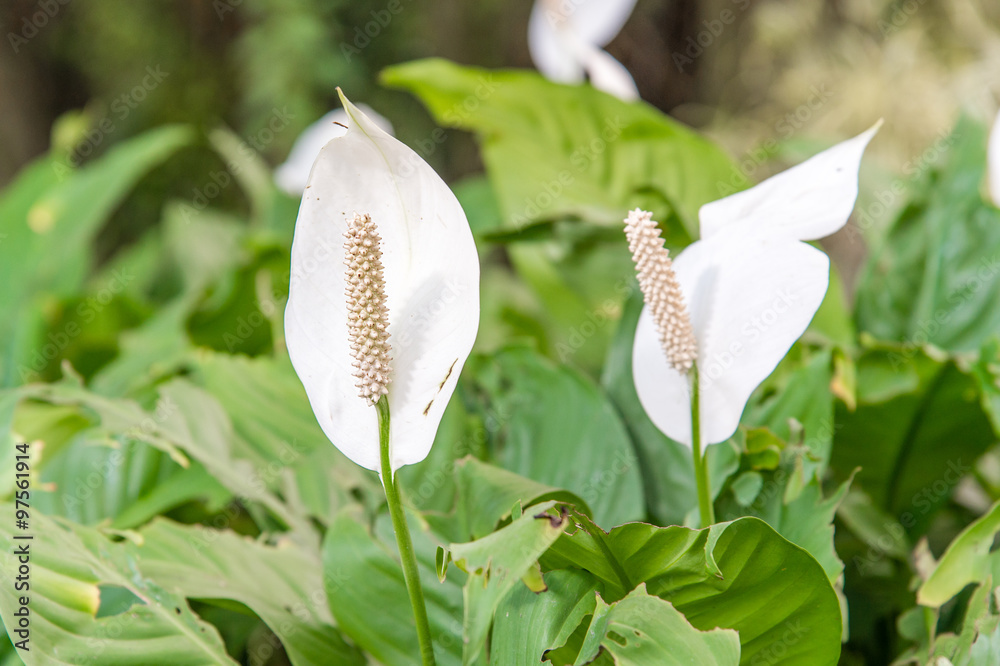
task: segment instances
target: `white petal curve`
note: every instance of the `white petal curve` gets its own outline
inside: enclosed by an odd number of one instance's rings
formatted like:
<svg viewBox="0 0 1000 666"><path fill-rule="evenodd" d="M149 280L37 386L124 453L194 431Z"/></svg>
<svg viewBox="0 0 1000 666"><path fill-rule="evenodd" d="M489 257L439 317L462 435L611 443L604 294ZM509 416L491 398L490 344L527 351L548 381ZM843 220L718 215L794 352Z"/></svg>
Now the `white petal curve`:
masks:
<svg viewBox="0 0 1000 666"><path fill-rule="evenodd" d="M682 374L668 363L667 358L660 344L655 324L648 306L644 306L638 320L633 347L633 378L639 400L650 419L667 436L687 446L691 447L690 393L688 376Z"/></svg>
<svg viewBox="0 0 1000 666"><path fill-rule="evenodd" d="M1000 112L998 112L991 131L988 146L988 182L990 194L995 205L1000 207Z"/></svg>
<svg viewBox="0 0 1000 666"><path fill-rule="evenodd" d="M697 340L700 389L701 437L703 446L728 439L735 432L750 394L769 375L808 326L823 299L828 286L829 260L823 252L799 241L755 235L737 236L727 235L693 243L675 258L674 268L686 300ZM637 328L633 356L633 372L639 400L655 425L671 438L690 447L691 435L688 379L669 366L659 345L653 322L644 309Z"/></svg>
<svg viewBox="0 0 1000 666"><path fill-rule="evenodd" d="M337 109L329 112L305 129L297 138L290 151L286 161L277 167L274 173L275 182L283 190L293 196L300 196L306 186L311 169L322 148L331 140L344 135L348 130L341 125L346 125L349 119L345 109ZM390 121L373 110L368 105L360 104L356 106L372 121L390 135L393 135L393 127Z"/></svg>
<svg viewBox="0 0 1000 666"><path fill-rule="evenodd" d="M858 174L864 149L882 124L881 119L872 128L764 181L752 188L702 206L699 213L701 239L708 239L723 231L768 234L799 240L814 240L830 235L844 226L853 209L858 192Z"/></svg>
<svg viewBox="0 0 1000 666"><path fill-rule="evenodd" d="M551 80L570 83L583 81L583 68L572 52L568 50L564 34L570 33L585 44L598 48L604 47L621 31L635 7L636 0L536 0L529 21L528 38L531 56L539 70Z"/></svg>
<svg viewBox="0 0 1000 666"><path fill-rule="evenodd" d="M594 87L617 97L625 101L634 101L640 99L639 92L631 75L623 65L609 54L601 49L582 43L576 43L574 47L591 83Z"/></svg>
<svg viewBox="0 0 1000 666"><path fill-rule="evenodd" d="M379 447L376 412L357 393L348 342L343 241L347 222L356 213L370 213L381 234L393 373L388 396L391 415L390 452L392 469L422 461L430 450L441 418L477 334L479 317L479 261L466 216L451 190L419 155L385 132L341 95L349 117L347 134L326 144L313 167L297 219L292 250L292 272L285 321L287 348L321 427L333 444L358 465L379 471Z"/></svg>
<svg viewBox="0 0 1000 666"><path fill-rule="evenodd" d="M584 81L584 68L571 47L565 30L556 26L548 19L543 0L535 2L529 21L528 32L528 44L531 57L539 71L547 78L553 81L563 83L578 83Z"/></svg>

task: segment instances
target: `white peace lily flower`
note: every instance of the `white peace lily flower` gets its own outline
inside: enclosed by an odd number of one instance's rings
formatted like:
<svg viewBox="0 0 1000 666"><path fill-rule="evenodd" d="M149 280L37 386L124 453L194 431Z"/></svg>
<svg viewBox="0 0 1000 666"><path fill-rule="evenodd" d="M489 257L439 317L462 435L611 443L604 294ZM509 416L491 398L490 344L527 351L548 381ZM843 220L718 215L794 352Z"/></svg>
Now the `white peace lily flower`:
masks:
<svg viewBox="0 0 1000 666"><path fill-rule="evenodd" d="M415 152L388 134L341 94L349 127L344 135L325 144L313 166L297 218L292 249L290 289L285 315L286 344L294 367L303 384L319 424L332 443L359 466L380 470L379 423L372 401L385 394L392 414L389 447L392 470L423 460L429 452L441 418L477 334L479 318L479 260L468 221L453 192Z"/></svg>
<svg viewBox="0 0 1000 666"><path fill-rule="evenodd" d="M283 190L293 196L301 196L306 186L311 169L320 151L328 142L345 134L349 118L345 109L337 109L330 112L304 130L296 140L285 162L278 166L274 174L276 184ZM379 127L391 136L394 130L391 122L364 104L358 104L358 108Z"/></svg>
<svg viewBox="0 0 1000 666"><path fill-rule="evenodd" d="M991 131L988 146L988 184L991 197L995 205L1000 207L1000 112L998 112Z"/></svg>
<svg viewBox="0 0 1000 666"><path fill-rule="evenodd" d="M639 400L655 425L669 437L688 446L692 445L690 358L694 358L699 378L701 446L724 441L734 433L752 391L769 375L808 326L824 297L828 286L829 261L825 253L803 242L825 237L845 226L858 194L858 174L863 151L882 122L871 129L745 191L705 205L700 210L701 240L692 243L671 263L650 215L635 211L625 220L646 303L638 322L633 349L633 373Z"/></svg>
<svg viewBox="0 0 1000 666"><path fill-rule="evenodd" d="M593 86L627 101L639 100L639 93L631 76L623 65L602 49L619 33L633 11L637 0L536 0L529 22L529 49L533 60L540 71L551 80L563 83L580 83L586 74Z"/></svg>

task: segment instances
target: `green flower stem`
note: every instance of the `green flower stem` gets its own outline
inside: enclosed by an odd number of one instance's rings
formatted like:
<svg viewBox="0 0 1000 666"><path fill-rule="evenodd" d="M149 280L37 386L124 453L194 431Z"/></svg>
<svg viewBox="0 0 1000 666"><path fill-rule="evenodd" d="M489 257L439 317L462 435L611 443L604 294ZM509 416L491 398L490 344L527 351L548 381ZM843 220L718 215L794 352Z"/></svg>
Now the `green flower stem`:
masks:
<svg viewBox="0 0 1000 666"><path fill-rule="evenodd" d="M714 510L711 497L710 484L706 459L702 455L700 424L700 397L699 378L697 365L693 365L690 372L691 384L691 410L692 448L698 495L700 518L702 527L707 527L715 523Z"/></svg>
<svg viewBox="0 0 1000 666"><path fill-rule="evenodd" d="M397 485L393 475L389 454L389 442L390 414L387 400L383 395L376 404L379 422L381 477L399 550L402 567L415 621L423 666L435 666L435 661L431 635L416 557Z"/></svg>

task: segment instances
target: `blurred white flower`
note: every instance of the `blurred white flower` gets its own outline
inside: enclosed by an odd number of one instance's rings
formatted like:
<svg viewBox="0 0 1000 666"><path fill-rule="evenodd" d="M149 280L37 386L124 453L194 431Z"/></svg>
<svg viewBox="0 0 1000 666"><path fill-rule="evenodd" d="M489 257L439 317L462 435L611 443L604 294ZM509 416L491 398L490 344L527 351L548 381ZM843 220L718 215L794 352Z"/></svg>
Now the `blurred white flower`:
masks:
<svg viewBox="0 0 1000 666"><path fill-rule="evenodd" d="M539 70L551 80L563 83L580 83L587 77L593 86L627 101L640 99L633 79L624 66L602 49L618 34L634 9L637 0L536 0L529 21L528 43L532 58Z"/></svg>
<svg viewBox="0 0 1000 666"><path fill-rule="evenodd" d="M354 462L373 471L380 469L378 417L370 399L386 394L391 414L389 453L392 470L423 460L431 448L440 420L475 340L479 321L479 259L466 216L451 190L418 154L388 134L342 95L349 130L321 149L303 195L292 246L290 290L285 315L286 342L293 366L304 386L316 418L331 442Z"/></svg>
<svg viewBox="0 0 1000 666"><path fill-rule="evenodd" d="M1000 112L998 112L991 131L988 146L988 185L990 194L995 205L1000 207Z"/></svg>
<svg viewBox="0 0 1000 666"><path fill-rule="evenodd" d="M701 446L724 441L735 432L750 394L773 370L809 325L828 288L829 259L822 251L804 243L836 233L847 222L857 197L860 158L879 125L751 188L700 208L700 238L679 254L670 266L659 258L660 273L674 273L680 294L651 299L649 294L637 326L633 352L633 373L638 397L649 417L667 436L686 445L692 445L690 380L685 368L684 326L665 323L667 301L674 316L688 315L695 340L695 361L699 378ZM671 346L679 348L670 358Z"/></svg>
<svg viewBox="0 0 1000 666"><path fill-rule="evenodd" d="M296 140L285 162L275 169L274 177L276 184L287 193L296 197L301 195L307 183L310 171L321 149L332 139L342 136L347 132L348 116L344 109L337 109L328 113L304 130ZM393 126L389 121L366 105L359 103L358 108L380 128L389 134L393 135Z"/></svg>

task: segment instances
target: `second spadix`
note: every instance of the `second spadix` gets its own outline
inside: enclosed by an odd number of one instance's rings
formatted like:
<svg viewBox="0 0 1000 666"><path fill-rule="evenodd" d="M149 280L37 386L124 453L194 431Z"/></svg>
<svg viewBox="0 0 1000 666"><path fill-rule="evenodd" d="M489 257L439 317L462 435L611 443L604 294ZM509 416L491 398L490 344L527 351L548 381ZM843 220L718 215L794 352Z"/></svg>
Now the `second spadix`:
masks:
<svg viewBox="0 0 1000 666"><path fill-rule="evenodd" d="M633 348L633 375L639 400L655 425L670 438L692 447L691 390L687 359L690 354L699 374L701 446L723 441L734 434L751 393L769 375L808 326L824 298L828 286L829 258L821 251L804 242L832 234L846 224L857 196L859 166L865 147L877 130L877 126L747 190L703 206L700 211L701 239L691 244L670 263L648 214L635 210L626 221L646 303L638 321Z"/></svg>

